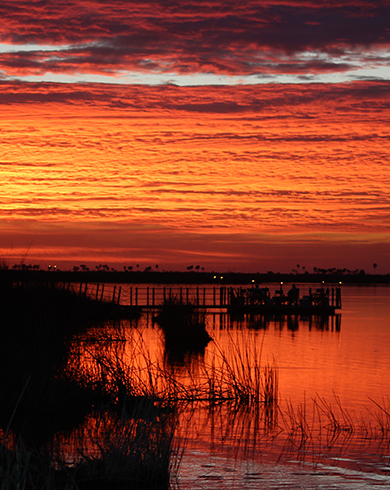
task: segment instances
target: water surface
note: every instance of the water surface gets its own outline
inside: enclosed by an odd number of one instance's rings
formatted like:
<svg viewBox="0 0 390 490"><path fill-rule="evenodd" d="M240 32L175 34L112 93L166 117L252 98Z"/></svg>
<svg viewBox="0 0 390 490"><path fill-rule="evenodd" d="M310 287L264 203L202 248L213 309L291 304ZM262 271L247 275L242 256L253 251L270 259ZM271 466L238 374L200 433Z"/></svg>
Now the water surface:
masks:
<svg viewBox="0 0 390 490"><path fill-rule="evenodd" d="M182 383L190 385L195 378L215 368L227 369L221 361L221 352L232 365L245 356L256 363L272 365L278 374L278 405L267 411L262 407L247 407L228 402L212 406L199 398L181 406L177 438L184 451L177 482L182 489L247 488L367 488L390 485L389 432L381 433L381 423L389 429L386 412L390 406L390 380L388 355L390 344L390 286L350 286L342 285L343 308L340 317L320 318L279 318L256 315L232 317L223 312L207 314L207 328L213 339L204 352L178 357L167 355L161 330L152 321L153 313L144 314L138 322L122 322L122 330L129 341L116 344L115 352L129 363L140 366L148 357ZM134 344L138 346L140 355L134 355ZM107 348L112 349L115 345L114 338ZM296 428L303 421L304 429ZM85 363L91 362L86 354Z"/></svg>

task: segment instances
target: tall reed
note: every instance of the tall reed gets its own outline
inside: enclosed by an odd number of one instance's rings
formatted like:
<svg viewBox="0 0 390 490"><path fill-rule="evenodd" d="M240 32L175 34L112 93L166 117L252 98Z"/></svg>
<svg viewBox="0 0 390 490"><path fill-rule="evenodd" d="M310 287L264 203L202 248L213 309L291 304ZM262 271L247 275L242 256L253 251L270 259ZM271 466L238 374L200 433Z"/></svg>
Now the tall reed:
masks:
<svg viewBox="0 0 390 490"><path fill-rule="evenodd" d="M195 373L193 364L180 366L180 374L166 368L163 355L157 356L151 354L142 339L142 335L137 331L132 331L126 345L121 342L104 342L101 336L98 345L81 344L78 354L76 349L73 353L73 361L68 364L68 376L79 378L80 382L90 386L105 386L106 391L111 391L113 397L120 397L124 391L130 396L147 396L161 402L196 401L206 400L211 403L221 403L229 401L249 406L263 403L266 407L276 406L278 399L278 373L275 363L262 365L260 349L247 345L244 349L234 348L228 352L216 343L213 344L213 355L208 356L209 362L198 358Z"/></svg>
<svg viewBox="0 0 390 490"><path fill-rule="evenodd" d="M375 405L378 408L375 412L369 409L370 414L372 415L374 419L377 423L377 429L383 437L388 437L390 434L390 397L383 397L381 404L371 398L369 398Z"/></svg>

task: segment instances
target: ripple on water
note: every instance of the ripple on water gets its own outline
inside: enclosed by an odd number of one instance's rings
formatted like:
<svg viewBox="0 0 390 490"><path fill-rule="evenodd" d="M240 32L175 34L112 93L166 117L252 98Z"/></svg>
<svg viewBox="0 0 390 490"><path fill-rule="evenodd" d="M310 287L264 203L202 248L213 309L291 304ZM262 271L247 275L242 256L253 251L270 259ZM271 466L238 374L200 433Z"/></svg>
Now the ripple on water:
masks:
<svg viewBox="0 0 390 490"><path fill-rule="evenodd" d="M217 489L226 490L263 490L286 489L290 490L307 489L323 489L370 490L374 488L390 488L390 469L387 465L380 468L385 474L380 474L367 471L361 471L338 467L327 464L316 464L306 463L286 464L230 460L213 456L206 452L196 451L188 451L183 459L179 478L180 490L212 490Z"/></svg>

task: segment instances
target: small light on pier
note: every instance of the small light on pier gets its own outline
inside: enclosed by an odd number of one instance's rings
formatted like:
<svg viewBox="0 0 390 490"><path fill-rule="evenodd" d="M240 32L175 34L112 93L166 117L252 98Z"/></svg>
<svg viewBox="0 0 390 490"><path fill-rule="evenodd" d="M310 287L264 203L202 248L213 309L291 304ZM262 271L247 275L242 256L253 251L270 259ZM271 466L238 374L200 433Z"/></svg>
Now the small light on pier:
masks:
<svg viewBox="0 0 390 490"><path fill-rule="evenodd" d="M252 279L252 283L255 283L255 279Z"/></svg>
<svg viewBox="0 0 390 490"><path fill-rule="evenodd" d="M220 276L220 279L223 279L223 276Z"/></svg>
<svg viewBox="0 0 390 490"><path fill-rule="evenodd" d="M215 279L218 277L215 275L212 277Z"/></svg>
<svg viewBox="0 0 390 490"><path fill-rule="evenodd" d="M342 283L342 281L339 281L340 286Z"/></svg>

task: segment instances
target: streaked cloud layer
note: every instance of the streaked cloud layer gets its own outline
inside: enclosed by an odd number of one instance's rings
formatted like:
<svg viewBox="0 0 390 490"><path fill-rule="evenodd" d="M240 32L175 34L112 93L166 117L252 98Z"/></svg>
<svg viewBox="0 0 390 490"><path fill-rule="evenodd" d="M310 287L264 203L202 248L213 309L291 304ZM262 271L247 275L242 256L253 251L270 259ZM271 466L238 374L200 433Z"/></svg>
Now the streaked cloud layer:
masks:
<svg viewBox="0 0 390 490"><path fill-rule="evenodd" d="M199 1L133 1L65 0L1 1L0 42L4 44L0 57L0 69L3 77L46 77L50 74L54 75L83 76L85 81L90 76L113 77L126 80L144 75L149 80L167 80L167 76L177 83L194 82L194 76L215 80L219 77L242 77L243 82L253 82L284 79L298 81L318 80L325 77L345 75L346 79L358 79L363 77L388 78L390 31L390 1L358 1L250 0L239 2L209 0Z"/></svg>
<svg viewBox="0 0 390 490"><path fill-rule="evenodd" d="M13 238L13 251L22 250L32 241L30 255L40 257L66 257L71 261L142 263L187 264L196 261L209 267L272 269L294 267L297 262L310 266L367 267L365 261L389 265L390 207L389 125L390 85L384 82L356 82L347 84L261 85L230 87L129 86L96 84L84 85L2 82L0 94L0 109L3 116L0 124L2 249L6 254Z"/></svg>

